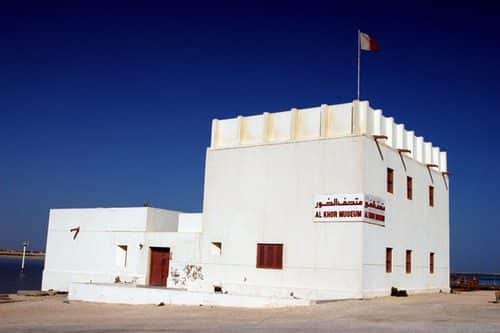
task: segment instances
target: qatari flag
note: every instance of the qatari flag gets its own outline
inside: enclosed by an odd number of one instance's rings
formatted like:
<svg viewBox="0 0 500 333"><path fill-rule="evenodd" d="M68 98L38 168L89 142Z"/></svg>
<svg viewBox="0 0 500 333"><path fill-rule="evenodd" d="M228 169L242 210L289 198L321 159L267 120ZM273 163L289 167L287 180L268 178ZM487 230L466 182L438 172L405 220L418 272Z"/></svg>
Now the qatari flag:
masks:
<svg viewBox="0 0 500 333"><path fill-rule="evenodd" d="M360 33L360 47L362 50L369 51L379 51L379 47L377 43L373 37L365 33L361 32Z"/></svg>

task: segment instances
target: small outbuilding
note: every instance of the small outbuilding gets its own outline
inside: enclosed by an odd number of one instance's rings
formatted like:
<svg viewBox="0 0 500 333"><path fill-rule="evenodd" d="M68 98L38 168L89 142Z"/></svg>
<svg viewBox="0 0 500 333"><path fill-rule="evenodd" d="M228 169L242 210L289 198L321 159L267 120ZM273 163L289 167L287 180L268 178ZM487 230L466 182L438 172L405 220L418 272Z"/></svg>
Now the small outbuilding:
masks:
<svg viewBox="0 0 500 333"><path fill-rule="evenodd" d="M192 214L147 207L127 208L61 209L54 209L50 211L45 264L43 275L42 289L68 291L71 282L110 283L116 282L137 285L167 286L167 279L171 280L169 284L177 284L177 272L182 272L185 266L199 262L199 252L201 229L201 214Z"/></svg>

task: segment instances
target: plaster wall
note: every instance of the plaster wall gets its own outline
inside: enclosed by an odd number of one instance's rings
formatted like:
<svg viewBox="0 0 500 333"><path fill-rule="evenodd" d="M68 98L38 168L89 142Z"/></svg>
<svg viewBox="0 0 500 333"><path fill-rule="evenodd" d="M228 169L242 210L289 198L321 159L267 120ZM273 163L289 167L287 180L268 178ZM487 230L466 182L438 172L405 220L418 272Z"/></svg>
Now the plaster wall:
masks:
<svg viewBox="0 0 500 333"><path fill-rule="evenodd" d="M342 298L361 297L362 245L362 223L336 223L324 224L312 222L313 199L316 194L327 193L357 193L363 189L363 137L341 137L336 139L304 141L271 145L221 149L208 149L206 165L203 230L201 245L201 264L207 278L199 287L207 291L213 290L214 286L221 286L230 293L289 297L291 293L300 298ZM257 243L284 243L283 270L256 269ZM214 255L211 250L212 242L222 242L221 255Z"/></svg>
<svg viewBox="0 0 500 333"><path fill-rule="evenodd" d="M212 123L211 149L269 144L281 142L291 142L325 138L342 137L354 135L382 135L386 137L385 144L390 147L397 149L407 149L411 151L406 155L421 163L437 165L440 172L447 172L446 154L430 142L425 141L422 136L415 136L415 132L406 130L404 124L397 123L394 118L384 116L382 110L372 108L368 101L352 101L354 102L332 105L324 104L318 107L303 109L294 108L288 111L249 116L220 120L214 119Z"/></svg>
<svg viewBox="0 0 500 333"><path fill-rule="evenodd" d="M128 285L117 285L89 283L72 283L68 297L70 300L105 303L132 304L156 304L163 303L169 305L181 305L198 306L201 304L211 306L245 307L250 308L269 308L299 306L305 306L314 303L309 300L302 300L291 298L275 298L226 294L207 293L197 292L187 292L179 290L160 288L145 288Z"/></svg>
<svg viewBox="0 0 500 333"><path fill-rule="evenodd" d="M364 144L365 157L364 180L364 191L385 199L386 209L386 217L385 228L369 224L363 224L363 293L365 297L389 294L392 286L412 292L449 291L449 179L433 168L429 168L415 160L403 155L403 161L396 150L385 144L380 144L383 160L377 148L375 141L365 137ZM386 182L387 168L394 169L394 193L387 192ZM392 272L386 274L385 263L385 251L388 247L393 249ZM406 250L412 250L412 273L405 273ZM411 200L407 199L407 176L412 177L413 195ZM430 252L435 252L435 270L433 274L429 273ZM429 186L434 186L434 207L429 206Z"/></svg>
<svg viewBox="0 0 500 333"><path fill-rule="evenodd" d="M176 232L178 229L180 212L169 210L153 208L147 208L147 222L146 231L151 232Z"/></svg>
<svg viewBox="0 0 500 333"><path fill-rule="evenodd" d="M413 141L413 133L405 134L402 125L394 126L392 119L379 118L384 126L377 126L376 114L366 118L366 126L377 133L387 133L392 128L392 141L379 140L379 148L371 136L356 136L297 141L286 143L209 149L207 153L204 216L204 230L201 243L201 263L208 278L200 288L207 291L216 286L221 286L230 292L283 297L293 294L306 298L345 298L368 297L389 294L392 286L407 290L411 293L449 290L449 206L448 177L441 174L439 167L431 167L411 157L413 152L409 147L403 148L409 137ZM371 194L385 199L387 209L385 227L358 222L313 224L311 216L313 196L317 194L359 192ZM284 270L256 269L256 243L284 243ZM385 247L393 248L393 273L385 273ZM386 175L388 166L394 170L394 194L387 193ZM405 273L405 254L407 249L412 250L412 274ZM413 178L413 200L406 199L406 175ZM435 207L429 207L429 184L435 187ZM435 273L429 273L429 252L435 252ZM210 249L212 241L222 243L222 252L216 255ZM435 159L443 154L434 148ZM408 153L399 153L398 149L410 149ZM424 143L421 139L419 146L424 150Z"/></svg>
<svg viewBox="0 0 500 333"><path fill-rule="evenodd" d="M179 215L178 232L202 232L202 213L183 213Z"/></svg>
<svg viewBox="0 0 500 333"><path fill-rule="evenodd" d="M183 267L187 264L197 260L199 234L194 232L188 233L177 233L177 229L179 212L169 211L146 207L133 208L59 209L50 210L45 263L42 282L42 290L67 290L71 282L101 282L112 283L118 276L122 282L138 284L147 284L149 276L150 247L170 247L175 256L171 262L172 267ZM80 231L73 240L74 233L69 230L76 227L80 227ZM126 262L122 251L126 245Z"/></svg>

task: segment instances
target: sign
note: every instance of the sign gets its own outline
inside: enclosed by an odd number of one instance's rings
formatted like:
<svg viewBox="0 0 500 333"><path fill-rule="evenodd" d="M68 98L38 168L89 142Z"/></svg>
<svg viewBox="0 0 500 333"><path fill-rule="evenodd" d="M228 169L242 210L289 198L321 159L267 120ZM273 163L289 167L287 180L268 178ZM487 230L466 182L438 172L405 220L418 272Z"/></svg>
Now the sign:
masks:
<svg viewBox="0 0 500 333"><path fill-rule="evenodd" d="M384 200L372 195L361 193L355 194L328 194L316 195L313 210L313 222L365 222L385 226L385 204Z"/></svg>

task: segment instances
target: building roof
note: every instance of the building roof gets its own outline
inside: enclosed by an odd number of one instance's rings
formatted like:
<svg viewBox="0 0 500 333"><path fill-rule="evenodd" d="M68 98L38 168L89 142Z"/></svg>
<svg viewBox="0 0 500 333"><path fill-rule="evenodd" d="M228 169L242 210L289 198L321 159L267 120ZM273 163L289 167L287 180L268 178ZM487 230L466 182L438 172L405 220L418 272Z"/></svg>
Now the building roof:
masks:
<svg viewBox="0 0 500 333"><path fill-rule="evenodd" d="M318 107L302 109L292 109L287 111L249 116L239 116L234 118L221 120L214 119L212 123L211 144L211 149L261 145L311 140L364 135L374 137L382 143L406 155L427 166L435 168L441 172L447 172L447 154L438 147L426 142L422 136L416 136L414 131L406 130L403 124L397 124L392 117L387 117L382 114L382 110L372 108L367 101L354 101L349 103L330 105L324 104Z"/></svg>

